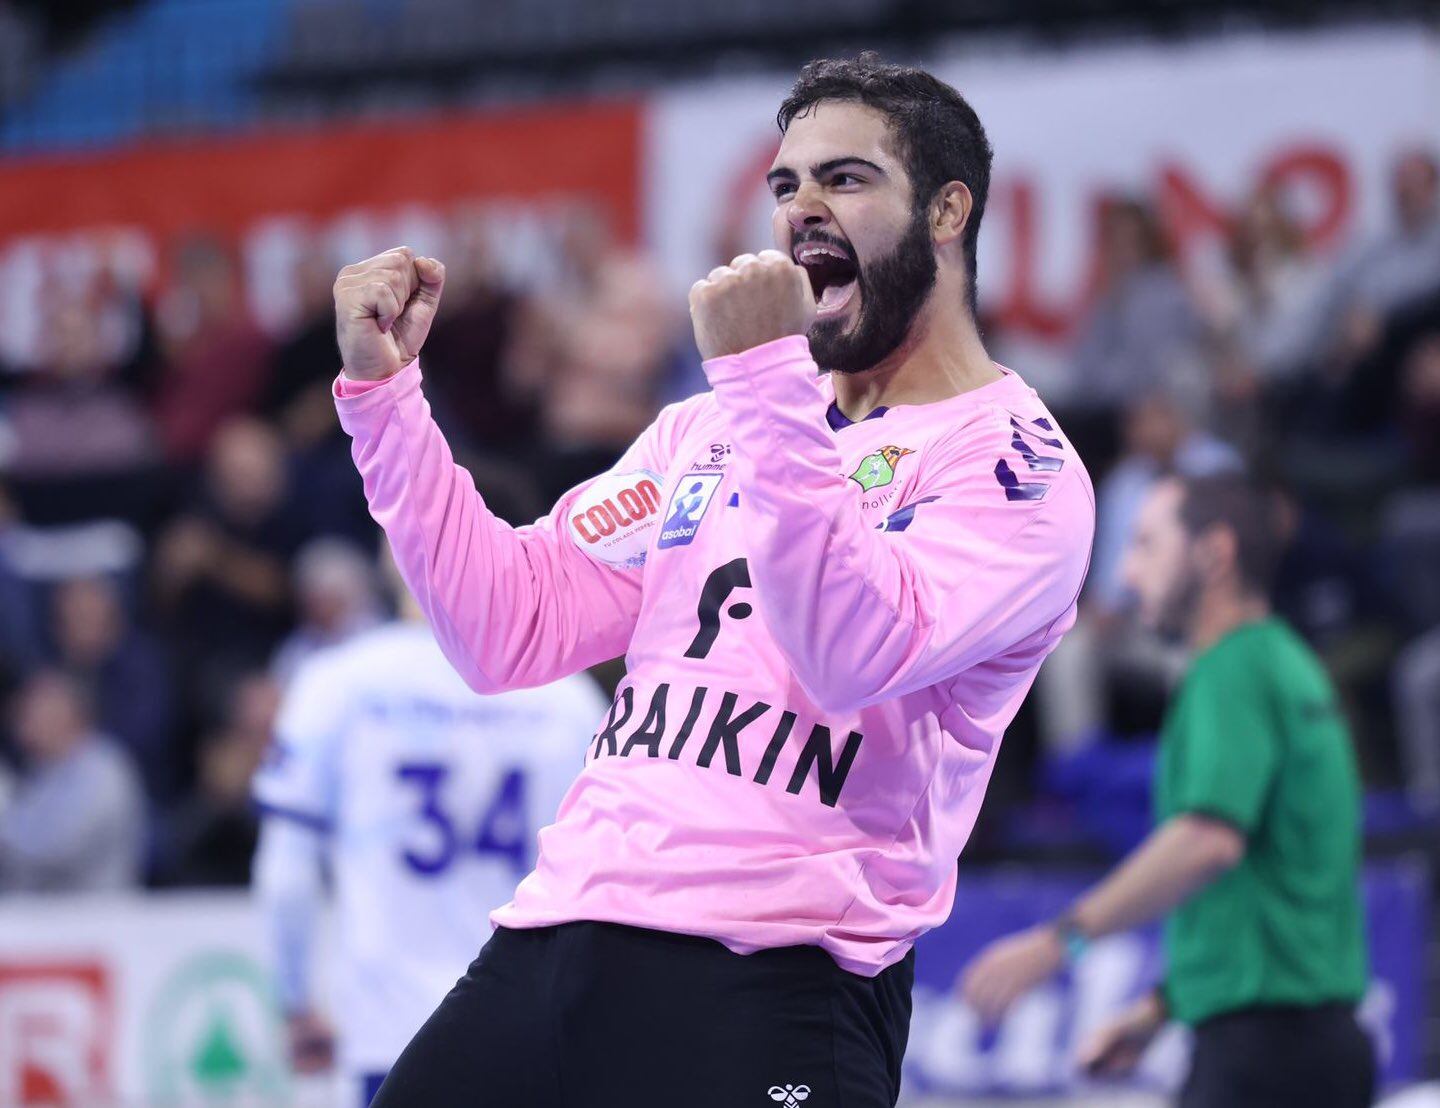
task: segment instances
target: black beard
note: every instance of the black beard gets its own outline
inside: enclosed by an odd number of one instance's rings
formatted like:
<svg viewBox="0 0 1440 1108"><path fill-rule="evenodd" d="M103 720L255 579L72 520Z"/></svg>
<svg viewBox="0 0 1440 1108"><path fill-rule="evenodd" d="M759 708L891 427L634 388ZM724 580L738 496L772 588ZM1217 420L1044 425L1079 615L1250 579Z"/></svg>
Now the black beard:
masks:
<svg viewBox="0 0 1440 1108"><path fill-rule="evenodd" d="M917 316L935 285L938 268L929 232L927 211L924 205L917 205L903 238L888 255L860 268L856 279L863 303L854 329L846 334L843 319L816 321L807 335L812 354L821 369L848 374L861 373L874 368L899 348L909 334Z"/></svg>
<svg viewBox="0 0 1440 1108"><path fill-rule="evenodd" d="M1155 630L1165 639L1183 643L1188 637L1204 587L1201 575L1196 568L1187 563L1184 571L1163 603Z"/></svg>

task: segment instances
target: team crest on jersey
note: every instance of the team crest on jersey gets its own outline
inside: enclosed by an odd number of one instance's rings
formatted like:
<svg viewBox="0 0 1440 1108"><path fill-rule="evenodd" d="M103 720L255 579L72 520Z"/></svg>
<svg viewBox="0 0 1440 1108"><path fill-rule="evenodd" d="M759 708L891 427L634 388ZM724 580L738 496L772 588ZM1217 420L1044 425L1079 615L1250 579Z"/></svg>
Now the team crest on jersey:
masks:
<svg viewBox="0 0 1440 1108"><path fill-rule="evenodd" d="M868 492L876 488L888 485L894 480L898 463L903 457L914 453L913 450L893 445L887 445L880 450L863 458L850 478L858 483L863 491Z"/></svg>
<svg viewBox="0 0 1440 1108"><path fill-rule="evenodd" d="M721 473L692 472L684 475L677 481L664 517L657 546L662 549L691 544L723 478Z"/></svg>

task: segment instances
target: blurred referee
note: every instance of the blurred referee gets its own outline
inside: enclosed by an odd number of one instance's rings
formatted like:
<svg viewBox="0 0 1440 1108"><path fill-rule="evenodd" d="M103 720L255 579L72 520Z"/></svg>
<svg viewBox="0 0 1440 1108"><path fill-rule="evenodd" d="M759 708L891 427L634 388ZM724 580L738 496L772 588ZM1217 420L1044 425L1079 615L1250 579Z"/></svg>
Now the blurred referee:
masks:
<svg viewBox="0 0 1440 1108"><path fill-rule="evenodd" d="M1194 656L1162 731L1156 794L1159 826L1115 871L1057 920L996 942L980 954L963 977L965 998L986 1018L997 1019L1017 997L1058 970L1096 937L1131 928L1169 913L1165 935L1166 980L1088 1042L1080 1061L1092 1073L1115 1076L1128 1071L1170 1016L1195 1027L1195 1049L1180 1108L1360 1108L1371 1103L1376 1073L1372 1047L1353 1014L1368 975L1356 873L1360 851L1359 784L1349 736L1322 664L1292 630L1270 612L1266 597L1276 551L1267 496L1241 477L1220 477L1158 484L1142 511L1125 571L1147 625L1186 637Z"/></svg>

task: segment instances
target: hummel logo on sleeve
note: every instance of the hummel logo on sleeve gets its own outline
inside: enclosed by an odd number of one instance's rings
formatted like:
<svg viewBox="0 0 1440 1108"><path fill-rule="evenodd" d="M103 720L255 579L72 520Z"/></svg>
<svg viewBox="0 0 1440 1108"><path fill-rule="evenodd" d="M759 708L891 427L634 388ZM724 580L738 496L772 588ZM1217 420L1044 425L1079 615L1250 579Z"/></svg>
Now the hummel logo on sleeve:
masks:
<svg viewBox="0 0 1440 1108"><path fill-rule="evenodd" d="M998 482L1005 491L1008 500L1039 501L1049 491L1050 475L1059 472L1065 463L1063 457L1038 453L1043 448L1064 449L1061 440L1048 436L1053 434L1053 426L1047 419L1041 418L1031 421L1022 421L1012 416L1010 421L1012 430L1011 444L1032 474L1046 475L1038 480L1022 481L1006 460L1002 458L997 462L994 472Z"/></svg>

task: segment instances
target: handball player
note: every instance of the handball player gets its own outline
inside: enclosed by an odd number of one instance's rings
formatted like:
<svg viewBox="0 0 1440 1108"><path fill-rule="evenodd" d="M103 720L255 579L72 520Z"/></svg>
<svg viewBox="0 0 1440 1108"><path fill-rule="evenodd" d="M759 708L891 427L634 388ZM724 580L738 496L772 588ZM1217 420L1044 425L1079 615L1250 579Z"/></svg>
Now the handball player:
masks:
<svg viewBox="0 0 1440 1108"><path fill-rule="evenodd" d="M1073 622L1095 526L1091 482L1061 428L1020 375L991 361L975 324L977 241L990 177L991 151L979 118L960 94L927 73L864 57L807 64L777 115L783 138L770 174L775 249L739 256L694 284L689 308L711 391L666 408L609 471L573 489L538 523L515 530L494 519L438 431L423 395L420 352L442 297L444 266L401 247L345 268L334 285L343 369L334 391L372 511L448 659L481 693L542 684L624 653L628 671L551 826L540 831L535 867L491 919L496 932L390 1071L375 1104L617 1108L671 1101L691 1108L893 1106L909 1027L914 940L951 912L958 857L975 820L1002 737L1046 656Z"/></svg>

